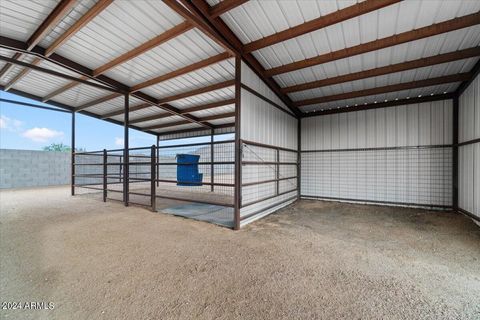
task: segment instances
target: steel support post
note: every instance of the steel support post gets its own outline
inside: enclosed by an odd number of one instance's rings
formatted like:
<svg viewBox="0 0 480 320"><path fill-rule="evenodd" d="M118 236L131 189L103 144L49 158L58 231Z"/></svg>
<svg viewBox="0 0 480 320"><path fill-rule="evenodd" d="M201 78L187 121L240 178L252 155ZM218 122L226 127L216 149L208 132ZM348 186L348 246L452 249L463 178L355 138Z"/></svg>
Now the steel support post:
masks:
<svg viewBox="0 0 480 320"><path fill-rule="evenodd" d="M71 195L74 196L75 194L75 112L72 111L71 126Z"/></svg>
<svg viewBox="0 0 480 320"><path fill-rule="evenodd" d="M240 219L241 197L242 188L241 185L241 162L242 158L241 151L242 153L241 142L241 57L237 55L235 58L235 160L234 195L234 229L239 231L240 227Z"/></svg>
<svg viewBox="0 0 480 320"><path fill-rule="evenodd" d="M103 149L103 202L106 202L107 198L107 177L108 173L107 164L107 150L105 149Z"/></svg>
<svg viewBox="0 0 480 320"><path fill-rule="evenodd" d="M453 118L452 116L453 124L453 137L452 142L453 146L452 155L452 206L455 211L458 210L458 174L459 170L458 161L459 157L458 155L459 145L458 147L459 139L459 99L457 95L453 99Z"/></svg>
<svg viewBox="0 0 480 320"><path fill-rule="evenodd" d="M123 161L124 165L123 176L123 195L124 205L128 207L129 199L129 142L129 130L128 126L129 120L129 95L127 92L124 96L125 101L124 102L124 150Z"/></svg>
<svg viewBox="0 0 480 320"><path fill-rule="evenodd" d="M151 149L151 166L150 171L151 169L151 175L150 180L151 178L151 187L150 185L151 193L151 209L152 211L156 211L156 165L157 162L156 157L156 146L152 144Z"/></svg>
<svg viewBox="0 0 480 320"><path fill-rule="evenodd" d="M211 148L210 152L211 158L210 162L211 162L210 166L211 180L211 192L214 192L214 130L212 127L211 132L211 137L210 142L211 140L210 148Z"/></svg>

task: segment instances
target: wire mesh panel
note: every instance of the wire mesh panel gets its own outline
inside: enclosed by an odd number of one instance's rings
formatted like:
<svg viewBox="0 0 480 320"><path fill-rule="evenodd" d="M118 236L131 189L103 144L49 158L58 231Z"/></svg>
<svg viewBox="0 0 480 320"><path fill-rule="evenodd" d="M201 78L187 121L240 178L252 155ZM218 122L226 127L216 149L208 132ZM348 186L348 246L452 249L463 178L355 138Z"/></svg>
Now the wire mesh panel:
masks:
<svg viewBox="0 0 480 320"><path fill-rule="evenodd" d="M241 219L245 219L261 213L270 207L278 205L297 197L298 152L294 150L256 143L243 140L242 145L241 203Z"/></svg>
<svg viewBox="0 0 480 320"><path fill-rule="evenodd" d="M382 148L378 149L306 151L302 153L302 196L330 199L366 201L404 205L411 205L435 207L451 207L452 159L452 147L410 147L408 148Z"/></svg>

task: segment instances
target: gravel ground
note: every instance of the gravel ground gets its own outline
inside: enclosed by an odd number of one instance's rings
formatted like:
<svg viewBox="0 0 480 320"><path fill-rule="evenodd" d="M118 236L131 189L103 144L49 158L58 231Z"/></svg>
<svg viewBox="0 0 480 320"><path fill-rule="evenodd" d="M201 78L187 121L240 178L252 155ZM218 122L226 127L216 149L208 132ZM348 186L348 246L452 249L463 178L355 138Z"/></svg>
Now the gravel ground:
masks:
<svg viewBox="0 0 480 320"><path fill-rule="evenodd" d="M0 192L0 295L2 301L37 302L54 302L54 310L0 310L1 319L373 319L480 319L480 228L463 216L452 213L376 206L368 206L303 200L237 232L209 224L153 212L137 207L124 207L118 202L101 203L98 199L84 196L70 197L68 187L48 188Z"/></svg>

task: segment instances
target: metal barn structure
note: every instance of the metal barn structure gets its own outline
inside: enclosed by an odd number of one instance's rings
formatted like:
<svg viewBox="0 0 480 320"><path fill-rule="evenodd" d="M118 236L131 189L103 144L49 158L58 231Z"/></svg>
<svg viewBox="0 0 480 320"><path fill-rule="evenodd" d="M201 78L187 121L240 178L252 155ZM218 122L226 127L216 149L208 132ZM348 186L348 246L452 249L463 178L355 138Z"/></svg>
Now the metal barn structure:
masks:
<svg viewBox="0 0 480 320"><path fill-rule="evenodd" d="M480 21L480 2L473 0L452 1L430 0L259 1L235 0L34 0L30 1L2 0L0 4L0 85L3 90L46 103L72 113L72 131L75 132L75 114L80 113L124 126L124 145L122 149L72 153L72 195L82 189L99 191L105 200L116 197L127 205L136 203L155 208L162 199L189 201L205 207L195 207L197 218L239 228L301 198L452 209L480 221ZM178 186L176 154L200 155L199 169L203 176L201 185ZM128 128L144 131L157 137L157 145L129 149ZM179 144L163 143L167 140L210 135L210 142ZM222 141L215 137L224 133L234 133L234 139Z"/></svg>

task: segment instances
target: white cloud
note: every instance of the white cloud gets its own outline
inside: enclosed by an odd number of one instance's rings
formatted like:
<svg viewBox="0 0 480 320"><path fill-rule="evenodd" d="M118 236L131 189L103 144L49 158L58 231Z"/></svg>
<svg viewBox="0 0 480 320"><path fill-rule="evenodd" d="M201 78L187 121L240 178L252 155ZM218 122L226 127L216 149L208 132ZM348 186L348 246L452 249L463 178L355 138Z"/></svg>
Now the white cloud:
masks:
<svg viewBox="0 0 480 320"><path fill-rule="evenodd" d="M46 142L50 139L63 136L64 134L63 132L57 131L51 129L45 128L41 128L35 127L24 132L22 135L23 136L36 142Z"/></svg>
<svg viewBox="0 0 480 320"><path fill-rule="evenodd" d="M8 130L9 131L14 132L18 132L21 128L23 126L23 122L19 120L15 119L12 119L3 115L1 115L0 118L0 129Z"/></svg>
<svg viewBox="0 0 480 320"><path fill-rule="evenodd" d="M120 146L124 146L124 139L119 137L116 137L115 140L115 145Z"/></svg>

